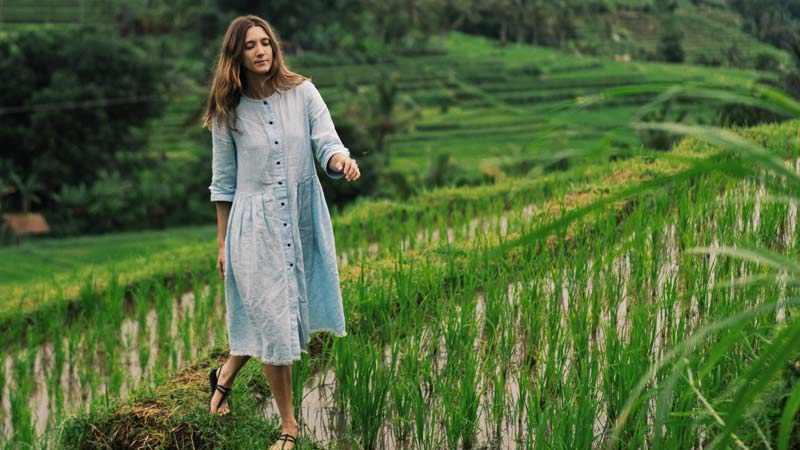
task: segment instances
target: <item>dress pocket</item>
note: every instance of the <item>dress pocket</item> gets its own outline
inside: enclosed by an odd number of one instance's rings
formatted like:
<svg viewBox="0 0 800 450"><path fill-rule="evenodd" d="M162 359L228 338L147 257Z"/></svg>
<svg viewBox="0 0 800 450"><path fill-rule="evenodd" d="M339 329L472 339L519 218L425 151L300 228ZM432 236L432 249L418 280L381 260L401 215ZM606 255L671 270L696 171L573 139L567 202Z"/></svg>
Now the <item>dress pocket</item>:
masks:
<svg viewBox="0 0 800 450"><path fill-rule="evenodd" d="M315 245L316 245L315 239L314 226L312 185L306 181L298 184L298 208L297 212L299 237L301 245L303 262L306 274L310 276L313 272L314 255L316 251Z"/></svg>
<svg viewBox="0 0 800 450"><path fill-rule="evenodd" d="M236 277L242 301L248 305L262 301L265 295L270 292L270 286L279 286L283 278L281 270L283 266L281 248L278 244L281 239L271 218L274 213L270 210L275 200L268 191L241 196L236 221L238 225L231 233L231 264Z"/></svg>

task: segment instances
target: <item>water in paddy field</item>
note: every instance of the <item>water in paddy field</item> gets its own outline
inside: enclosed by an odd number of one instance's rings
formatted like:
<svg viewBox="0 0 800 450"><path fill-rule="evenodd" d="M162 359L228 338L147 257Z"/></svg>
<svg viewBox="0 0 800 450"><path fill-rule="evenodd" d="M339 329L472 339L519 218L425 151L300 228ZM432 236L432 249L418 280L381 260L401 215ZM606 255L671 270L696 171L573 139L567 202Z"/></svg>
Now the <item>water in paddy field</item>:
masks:
<svg viewBox="0 0 800 450"><path fill-rule="evenodd" d="M324 444L334 444L341 449L353 449L347 414L337 399L338 384L334 370L328 368L312 375L304 386L301 410L296 413L302 434ZM479 424L477 436L478 441L493 448L518 449L516 441L526 434L524 424L514 418L511 409L519 400L518 378L511 373L504 390L508 405L506 419L502 421L501 429L503 436L509 437L508 441L498 444L493 438L491 430L495 430L495 426L491 421L486 407L479 408L478 420ZM379 430L377 448L399 450L418 448L410 438L400 441L395 430L399 418L395 416L384 421ZM436 337L429 327L425 327L419 338L424 349L437 345L439 357L432 358L432 365L435 370L441 370L446 362L447 354L443 336ZM445 399L432 395L426 394L426 399L430 407L440 410ZM274 399L265 404L264 412L266 416L280 416ZM489 387L481 397L481 405L488 407L494 391ZM442 439L445 434L445 426L439 422L432 433L438 439ZM477 296L478 313L475 318L480 321L482 317L481 311L486 298L482 295ZM390 365L389 348L384 351L384 363ZM509 302L513 301L513 291L516 287L509 285Z"/></svg>
<svg viewBox="0 0 800 450"><path fill-rule="evenodd" d="M184 337L188 324L190 328L195 322L195 294L190 291L171 302L171 317L166 334L160 341L158 331L159 323L157 310L154 306L146 314L145 327L142 331L137 317L127 317L122 321L119 331L121 339L117 357L117 371L121 376L118 392L109 392L112 378L106 369L110 365L100 343L89 344L93 337L90 331L81 330L61 338L63 353L61 358L62 370L57 370L53 339L35 348L35 355L28 355L29 348L15 355L8 354L3 358L6 380L0 405L0 413L3 436L11 436L13 428L12 400L18 389L14 367L15 363L32 357L33 364L29 374L34 384L26 403L31 413L31 422L38 436L57 426L60 417L85 409L94 398L103 398L107 394L112 397L126 397L130 391L152 381L157 363L174 368L181 368L196 358L198 349L214 344L220 333L212 327L225 327L224 304L218 301L212 303L212 315L207 318L207 326L201 340L192 328L192 339L187 353ZM207 284L203 291L204 299L208 299L209 289ZM90 356L85 349L89 347L96 348ZM58 409L62 414L52 415Z"/></svg>
<svg viewBox="0 0 800 450"><path fill-rule="evenodd" d="M61 338L61 357L52 340L34 349L6 355L2 361L6 380L0 405L0 429L8 440L14 429L15 420L23 420L26 416L13 413L12 405L28 404L31 422L37 435L56 428L60 417L86 407L92 399L105 396L124 397L133 389L152 381L155 368L164 365L177 369L196 358L198 349L216 343L225 327L224 303L219 292L211 294L207 285L200 291L211 313L204 326L197 328L196 301L193 293L189 292L171 302L171 321L159 332L159 315L154 307L145 314L144 329L136 317L127 317L122 321L119 331L121 338L117 356L118 391L114 390L114 376L105 369L110 366L102 349L102 336L98 342L93 330L76 330ZM509 370L502 393L505 399L502 417L497 419L491 405L497 391L487 369L481 373L476 389L481 392L477 417L476 449L482 447L511 449L524 448L523 443L536 438L528 432L529 418L526 414L524 392L534 382L518 370ZM353 405L342 407L337 396L340 389L331 365L311 375L305 385L301 409L297 414L303 434L323 443L335 443L345 449L350 448L352 438L350 426ZM613 316L617 334L628 335L631 331L629 295L631 266L629 254L624 252L611 262L611 273L623 280L621 296L614 309L606 308L600 314L600 321L610 323ZM658 249L664 256L657 267L656 292L662 292L679 275L678 240L674 223L664 225L661 235L665 237L663 247ZM447 353L442 332L426 324L414 338L420 343L421 357L430 359L432 370L441 370L447 362ZM410 439L400 439L399 417L390 413L379 429L378 448L395 449L416 448ZM556 292L556 284L550 275L539 281L545 287L544 294L558 296L562 325L566 327L565 316L575 301L570 295L576 286L561 284L561 292ZM687 305L676 304L674 311L660 310L653 325L660 330L671 316L689 315L696 323L700 321L702 312L697 309L698 298ZM482 225L487 232L490 223L505 236L511 224L504 216L489 218L477 218L464 225L466 234L473 236ZM739 233L757 230L762 220L763 206L757 201L750 217L737 216ZM776 239L790 246L795 238L797 207L791 203L786 216L786 227ZM512 307L533 280L517 280L507 285L508 308ZM425 401L430 413L440 419L449 399L426 392ZM31 382L27 398L20 398L26 391L19 388L16 366L22 361L30 361L29 372L22 372ZM480 329L485 321L487 298L479 291L476 296L475 320ZM434 420L429 424L431 439L441 441L448 435L445 420ZM521 366L525 349L521 342L516 342L510 357L513 367ZM595 433L602 436L609 427L608 419L600 413L595 419ZM604 328L600 327L590 344L599 352L603 352ZM419 232L417 240L439 241L440 233L436 230ZM519 316L509 316L509 326L517 336L522 330ZM659 333L653 343L654 355L663 351L664 335ZM273 399L264 403L265 417L278 413ZM572 354L560 369L565 379L576 358ZM709 274L709 299L716 280L713 269ZM731 241L732 235L709 243L711 247ZM750 189L730 191L732 195L750 196ZM590 294L599 280L590 278L586 288ZM374 257L379 251L374 243L365 253ZM449 228L443 235L451 242L455 233ZM762 187L752 193L759 199L766 194ZM185 345L186 330L190 330L191 341ZM429 356L433 347L439 348L435 357ZM544 364L536 369L542 373L548 369ZM713 266L716 257L712 252L709 264ZM533 207L528 207L525 213L529 218ZM388 395L387 406L396 400ZM601 375L596 381L598 387L603 381ZM543 351L547 353L549 344L545 342ZM605 400L598 397L597 402L602 405ZM587 269L594 263L588 260Z"/></svg>

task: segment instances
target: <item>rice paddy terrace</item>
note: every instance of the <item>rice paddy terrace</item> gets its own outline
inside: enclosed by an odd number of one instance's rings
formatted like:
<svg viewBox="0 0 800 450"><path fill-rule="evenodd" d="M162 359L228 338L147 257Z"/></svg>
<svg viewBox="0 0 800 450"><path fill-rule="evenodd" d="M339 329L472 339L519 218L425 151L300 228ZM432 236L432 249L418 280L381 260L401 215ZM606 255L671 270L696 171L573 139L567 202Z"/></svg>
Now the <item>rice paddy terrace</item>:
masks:
<svg viewBox="0 0 800 450"><path fill-rule="evenodd" d="M426 171L426 154L440 152L449 153L455 161L473 169L484 165L497 166L505 162L571 150L588 150L604 143L621 151L639 147L638 136L627 126L644 99L672 84L690 81L721 86L742 83L762 76L755 72L717 70L696 66L609 61L597 58L568 56L553 49L521 45L498 49L494 41L452 32L445 43L446 55L414 58L398 61L396 67L401 76L401 90L421 104L423 112L414 132L394 137L391 141L393 163L410 171ZM641 89L643 95L576 110L563 107L583 97L616 88ZM314 73L321 84L336 84L332 76L359 79L357 73L370 74L366 68L345 69ZM713 105L694 104L689 115L707 123L713 119ZM455 99L455 106L444 112L438 105L448 98ZM333 91L331 97L335 101L338 95Z"/></svg>
<svg viewBox="0 0 800 450"><path fill-rule="evenodd" d="M678 1L674 14L674 25L682 34L682 46L685 56L685 62L696 62L702 60L723 65L733 64L756 68L758 58L771 57L779 64L791 64L787 53L761 41L743 31L745 21L739 14L727 7L725 3ZM617 2L606 11L582 20L578 26L582 36L574 46L578 48L588 47L598 55L623 57L627 55L637 60L642 52L656 53L664 29L663 19L665 15L653 7L655 3L650 3L651 8L642 8L647 2L635 0L630 2Z"/></svg>
<svg viewBox="0 0 800 450"><path fill-rule="evenodd" d="M602 448L621 441L624 447L701 448L720 426L701 399L719 397L791 309L770 310L734 330L717 330L684 357L690 376L674 379L659 372L647 384L648 392L674 382L668 398L652 396L632 410L625 409L628 396L656 360L706 324L793 292L791 283L757 282L765 268L711 252L703 255L684 252L693 246L759 245L797 258L796 205L766 201L759 181L737 182L713 170L720 155L714 148L688 138L670 153L640 150L636 134L628 126L638 108L653 93L683 80L711 86L743 85L766 74L686 65L627 63L566 56L553 50L520 45L498 50L487 40L454 33L447 36L445 54L399 58L392 64L330 66L295 63L294 69L313 76L334 113L352 94L352 85L375 83L385 70L398 70L401 91L421 108L413 131L391 137L392 167L413 174L426 172L431 154L449 153L456 162L475 172L507 171L506 178L488 186L426 190L407 201L362 201L333 216L349 336L315 335L310 353L294 366L294 398L302 428L300 448L430 448L465 449ZM254 363L246 365L235 382L230 417L208 416L205 370L225 358L224 287L216 272L215 226L163 231L54 241L0 251L0 318L4 356L0 364L0 429L5 448L264 448L280 433L265 378ZM209 147L190 144L183 124L196 113L202 89L172 101L165 117L153 125L152 148L166 149L170 158L191 157ZM517 164L563 151L592 149L602 144L630 155L618 161L585 161L565 171L527 178L513 171ZM741 130L797 170L799 121ZM762 443L764 431L775 423L767 405L736 433L742 443ZM642 95L575 110L576 99L619 87L638 90ZM711 121L715 106L701 102L687 107L697 121ZM714 342L738 339L724 358L708 358ZM656 406L667 402L673 409L668 419L658 415Z"/></svg>
<svg viewBox="0 0 800 450"><path fill-rule="evenodd" d="M797 257L796 206L759 200L765 195L757 180L739 183L709 169L720 154L697 141L687 140L671 153L649 152L633 158L500 185L431 191L412 201L365 203L334 217L349 336L337 339L315 334L311 351L295 368L295 396L307 448L590 448L606 446L628 395L655 359L702 325L793 291L793 286L779 283L740 284L763 273L760 266L713 254L701 256L682 252L691 246L760 245ZM219 276L214 272L213 243L162 261L143 254L141 262L154 262L153 271L133 279L120 267L101 273L102 283L82 283L75 301L56 297L40 299L25 312L4 315L12 330L2 342L8 351L2 366L4 434L12 447L41 435L40 446L54 446L63 417L91 407L91 411L68 419L58 439L65 448L109 447L176 448L261 448L279 433L266 383L255 364L247 365L236 381L230 418L208 417L204 369L225 355L224 301ZM702 377L703 394L714 397L738 373L764 333L789 312L770 311L739 329L741 344ZM698 399L687 385L671 394L675 414L661 437L669 449L701 445L715 422L696 412ZM740 131L757 139L796 170L798 121ZM653 408L641 406L619 431L632 449L653 443ZM722 331L688 356L690 368L702 365L704 345L731 336ZM688 157L708 163L699 168L686 163Z"/></svg>
<svg viewBox="0 0 800 450"><path fill-rule="evenodd" d="M418 110L411 130L392 135L389 140L389 168L402 172L412 181L417 181L427 173L432 159L441 154L450 155L452 161L471 173L519 175L520 167L530 167L530 162L608 147L623 155L640 148L639 136L628 126L643 103L671 85L688 82L710 87L741 86L758 79L772 79L774 75L762 72L677 64L618 62L600 58L571 56L551 48L521 45L498 48L494 40L453 32L447 35L440 54L395 57L392 62L355 64L338 62L332 58L324 65L319 55L287 58L293 69L312 78L321 91L336 120L348 100L359 94L359 89L374 85L394 71L397 75L399 97L408 99ZM205 88L198 85L194 94L178 96L169 103L165 116L152 123L151 151L163 151L172 158L191 158L208 151L205 143L190 145L197 132L187 131L186 123L196 123ZM702 123L713 123L719 104L707 102L689 102L680 106L687 112L687 119ZM639 93L576 109L583 98L621 88ZM377 149L353 149L355 153Z"/></svg>
<svg viewBox="0 0 800 450"><path fill-rule="evenodd" d="M398 75L398 94L408 97L419 110L411 131L390 136L390 167L406 174L412 180L425 174L436 155L449 154L455 163L474 173L516 173L528 163L545 157L605 146L625 153L639 147L639 137L627 125L645 97L672 84L689 81L710 86L740 85L756 79L774 77L768 73L702 66L614 61L606 57L574 56L552 48L513 44L499 49L493 40L454 32L446 34L438 54L396 57L387 63L341 64L348 59L310 53L305 56L286 58L294 70L312 77L336 116L361 87L373 85L394 70ZM151 100L168 103L166 115L151 122L149 150L173 158L196 158L207 153L208 133L197 126L206 95L206 62L181 58L177 64L185 77L174 97ZM736 43L747 59L761 53L771 53L779 62L788 63L786 54L742 34L734 12L721 8L681 1L676 13L686 36L685 47L692 57L720 52L722 47ZM18 0L0 5L0 21L5 32L48 24L55 27L103 21L104 10L93 0L60 2L43 8L39 1ZM654 49L658 25L656 13L628 12L653 3L637 0L605 3L620 10L609 14L614 17L589 17L581 31L588 39L614 41L597 30L608 19L614 22L627 43ZM643 91L641 96L576 110L563 106L575 104L575 99L622 86ZM717 105L698 103L683 105L697 121L712 122ZM358 148L356 152L376 150Z"/></svg>
<svg viewBox="0 0 800 450"><path fill-rule="evenodd" d="M352 94L351 86L370 85L392 69L399 74L400 93L411 97L420 106L420 117L414 121L414 130L390 137L391 166L416 180L427 171L432 154L450 154L454 162L476 172L483 172L498 180L528 174L529 162L592 153L593 149L605 153L633 154L641 147L635 132L629 125L638 109L654 95L671 85L687 82L714 88L743 85L770 75L764 73L684 65L620 62L568 56L551 49L526 45L497 48L493 41L460 33L449 33L441 55L398 57L393 64L307 65L316 58L297 59L295 66L303 73L311 74L334 113ZM63 288L74 299L75 279L84 279L93 270L103 271L107 263L125 267L121 272L146 273L152 265L140 263L142 252L159 261L175 260L199 247L214 251L208 239L214 237L213 226L140 234L124 234L102 237L104 244L95 249L80 238L46 242L39 245L11 250L9 264L0 264L0 311L35 301L24 292ZM202 105L202 87L197 94L172 98L164 116L151 125L151 151L164 152L172 159L193 158L201 152L208 154L208 132L186 126L195 122ZM694 102L686 105L689 117L703 124L714 119L716 105L711 102ZM616 90L634 91L638 94L578 107L582 99ZM572 164L602 164L602 158L573 159ZM202 144L192 138L200 131L204 138ZM196 62L184 61L185 65L202 69ZM444 98L450 103L445 112L441 107Z"/></svg>

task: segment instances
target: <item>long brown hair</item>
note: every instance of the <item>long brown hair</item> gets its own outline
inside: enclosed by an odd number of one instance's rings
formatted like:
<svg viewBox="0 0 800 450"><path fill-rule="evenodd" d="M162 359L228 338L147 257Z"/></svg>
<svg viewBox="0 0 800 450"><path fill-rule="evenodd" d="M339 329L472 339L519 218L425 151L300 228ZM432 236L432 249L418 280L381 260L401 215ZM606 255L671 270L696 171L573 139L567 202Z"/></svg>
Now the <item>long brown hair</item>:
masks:
<svg viewBox="0 0 800 450"><path fill-rule="evenodd" d="M254 26L259 26L265 31L269 38L273 53L272 66L266 75L274 93L280 90L286 91L298 85L309 78L291 71L285 63L278 36L264 19L254 15L238 16L230 23L221 46L213 80L209 90L207 108L202 126L211 130L213 117L217 114L219 125L227 124L230 129L239 132L235 125L237 119L236 108L244 91L243 58L247 30ZM232 111L233 119L229 120Z"/></svg>

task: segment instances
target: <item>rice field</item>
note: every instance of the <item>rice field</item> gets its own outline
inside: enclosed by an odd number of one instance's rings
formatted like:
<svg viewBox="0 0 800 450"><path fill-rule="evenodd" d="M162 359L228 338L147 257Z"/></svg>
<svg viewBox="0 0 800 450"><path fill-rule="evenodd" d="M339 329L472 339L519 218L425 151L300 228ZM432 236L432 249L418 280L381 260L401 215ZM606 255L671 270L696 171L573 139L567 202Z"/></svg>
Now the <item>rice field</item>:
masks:
<svg viewBox="0 0 800 450"><path fill-rule="evenodd" d="M417 108L412 129L389 136L389 169L402 174L417 185L438 155L450 154L453 162L472 176L502 172L514 177L510 167L561 151L588 151L601 145L624 154L642 148L638 134L628 126L635 117L635 112L654 95L675 84L691 82L710 87L741 86L758 79L772 80L774 73L694 65L645 62L619 62L604 58L566 54L556 49L518 44L499 49L494 40L452 31L446 35L439 54L394 57L390 63L339 63L333 67L316 63L312 52L309 58L287 57L292 69L312 78L330 107L335 122L347 120L344 107L358 93L373 87L390 73L398 74L397 95ZM195 158L207 153L207 134L186 125L198 122L205 92L204 80L190 78L186 83L193 88L169 100L165 115L151 123L149 149L153 152L164 152L171 158ZM577 110L569 107L582 97L621 87L644 90L642 95ZM714 119L718 103L709 101L681 105L687 112L687 119L709 124ZM193 75L201 72L196 61L187 61ZM354 148L355 154L376 149Z"/></svg>
<svg viewBox="0 0 800 450"><path fill-rule="evenodd" d="M298 63L293 68L312 75L335 111L359 85L373 85L385 70L402 72L400 90L421 108L414 130L391 137L392 169L424 174L433 155L448 152L470 171L499 173L540 155L603 148L626 151L627 158L611 162L601 159L560 172L524 177L509 173L492 185L424 190L409 200L363 200L332 215L349 336L314 335L310 353L294 366L293 393L301 427L300 448L345 449L737 448L790 448L800 445L800 432L791 429L800 402L798 356L785 360L800 335L792 321L797 305L773 303L796 295L792 269L798 253L796 198L776 202L776 182L760 172L734 177L719 171L731 158L697 139L686 139L671 152L644 151L629 124L649 95L681 81L712 89L748 84L763 73L684 65L626 63L568 56L551 49L514 45L499 50L488 40L452 32L441 55L398 59L382 66L351 64L331 69ZM265 379L254 363L246 366L235 381L231 417L219 418L207 415L207 368L220 363L227 351L223 287L215 269L216 225L177 230L44 242L37 246L0 250L0 301L0 346L0 448L215 448L230 449L265 448L278 435L277 414ZM154 125L151 145L178 159L209 148L195 144L181 125L197 111L199 92L172 100L167 115ZM800 121L736 130L760 143L794 173L800 173ZM563 107L619 87L643 94L576 109ZM743 257L743 248L766 248L785 256L783 267L761 254L759 263ZM689 117L705 124L715 111L712 102L698 102L688 109ZM55 8L53 18L69 14Z"/></svg>
<svg viewBox="0 0 800 450"><path fill-rule="evenodd" d="M630 410L625 403L652 364L705 325L793 294L794 286L787 282L764 282L765 267L712 251L701 255L685 251L693 247L756 246L775 249L791 258L797 256L796 205L765 201L763 179L734 180L712 170L721 155L696 141L686 140L675 152L648 155L598 168L577 170L500 186L432 191L414 202L365 204L334 217L349 336L337 339L316 334L311 352L294 369L295 403L308 448L510 448L703 447L722 427L702 401L722 395L793 313L793 307L765 308L752 320L709 333L680 359L681 373L659 372L647 383L647 398ZM207 408L203 372L195 364L224 354L225 332L221 283L207 252L197 251L197 264L172 276L145 277L127 286L111 273L103 290L85 282L76 302L54 301L46 310L51 320L26 321L23 314L10 316L8 339L1 373L4 447L80 448L116 437L120 446L139 431L155 449L180 435L179 448L254 448L266 443L276 419L262 375L250 364L237 379L232 404L234 418L264 431L250 436L243 428L214 426L200 417ZM798 171L797 121L748 131ZM735 431L736 440L752 444L774 441L772 406L768 397L756 404L751 419ZM723 358L710 352L719 341L734 342ZM684 163L689 156L705 160L702 170ZM163 406L166 397L179 404L181 414L170 415L178 406ZM193 433L176 430L172 420L186 425ZM165 418L163 423L146 420L145 413ZM672 387L668 396L656 395L664 385ZM180 397L162 390L184 388Z"/></svg>
<svg viewBox="0 0 800 450"><path fill-rule="evenodd" d="M702 59L726 63L725 52L734 47L740 64L745 64L749 67L754 67L759 54L770 55L783 64L791 63L786 53L764 43L744 31L742 18L733 12L719 8L712 2L688 2L680 2L675 14L676 21L684 35L683 46L686 62L694 62ZM651 12L635 11L617 11L613 13L601 13L582 24L585 37L575 46L582 49L586 45L603 55L610 57L627 53L634 57L641 50L652 52L656 50L663 27L662 22L663 17ZM612 31L609 37L609 27Z"/></svg>

